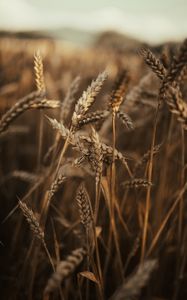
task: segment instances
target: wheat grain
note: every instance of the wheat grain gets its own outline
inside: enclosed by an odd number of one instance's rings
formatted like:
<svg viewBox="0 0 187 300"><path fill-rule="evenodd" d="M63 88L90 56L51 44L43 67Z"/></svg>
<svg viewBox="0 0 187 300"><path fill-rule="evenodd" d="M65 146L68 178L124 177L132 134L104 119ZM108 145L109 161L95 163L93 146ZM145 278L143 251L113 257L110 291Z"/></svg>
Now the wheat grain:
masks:
<svg viewBox="0 0 187 300"><path fill-rule="evenodd" d="M58 100L54 100L44 99L40 102L42 103L38 103L31 105L30 109L31 108L38 109L52 109L59 108L61 106L61 102Z"/></svg>
<svg viewBox="0 0 187 300"><path fill-rule="evenodd" d="M142 99L142 94L148 89L149 85L153 82L154 74L151 72L149 72L149 73L142 77L136 86L132 87L129 92L130 93L127 93L125 101L121 106L121 110L126 109L126 107L130 106L131 109L137 108L138 107L134 104L137 103L141 103Z"/></svg>
<svg viewBox="0 0 187 300"><path fill-rule="evenodd" d="M86 189L84 185L82 184L81 184L78 189L76 196L76 199L79 209L80 218L82 223L85 227L85 229L89 229L92 226L93 222L93 215L92 208L90 200L90 198Z"/></svg>
<svg viewBox="0 0 187 300"><path fill-rule="evenodd" d="M70 132L64 125L62 121L60 122L59 122L55 119L53 119L49 117L46 116L53 128L58 130L63 138L63 139L67 139L67 137L71 138Z"/></svg>
<svg viewBox="0 0 187 300"><path fill-rule="evenodd" d="M109 111L105 110L101 110L100 112L99 110L94 112L88 113L83 117L85 118L80 119L78 122L78 126L76 126L80 129L83 125L85 125L99 121L101 121L105 119L109 114Z"/></svg>
<svg viewBox="0 0 187 300"><path fill-rule="evenodd" d="M43 70L43 64L42 57L39 51L37 51L34 56L34 63L35 77L37 89L40 91L44 91L46 90L45 86Z"/></svg>
<svg viewBox="0 0 187 300"><path fill-rule="evenodd" d="M61 185L66 179L66 177L61 173L60 173L51 185L51 186L49 190L48 197L49 202L51 199L58 190Z"/></svg>
<svg viewBox="0 0 187 300"><path fill-rule="evenodd" d="M151 150L148 150L136 164L135 167L135 171L136 173L136 169L137 171L141 166L149 161L151 153ZM162 145L163 144L157 144L159 145L155 145L153 149L153 155L155 155L159 152Z"/></svg>
<svg viewBox="0 0 187 300"><path fill-rule="evenodd" d="M153 184L145 179L139 178L135 178L130 181L126 181L122 183L123 186L127 188L135 188L146 187L151 185Z"/></svg>
<svg viewBox="0 0 187 300"><path fill-rule="evenodd" d="M12 176L25 181L32 183L37 181L39 177L39 175L32 173L31 173L24 171L20 170L17 170L13 171L9 176L11 177Z"/></svg>
<svg viewBox="0 0 187 300"><path fill-rule="evenodd" d="M113 112L117 112L118 111L120 106L124 99L127 89L127 85L129 81L129 78L126 71L125 70L120 73L119 74L112 91L112 93L110 97L109 105L109 109L111 108Z"/></svg>
<svg viewBox="0 0 187 300"><path fill-rule="evenodd" d="M52 292L59 287L59 286L67 277L71 275L82 261L86 253L86 250L83 248L79 248L77 249L72 251L71 254L66 257L66 260L62 261L61 260L58 264L55 272L48 281L44 292L46 294L48 294Z"/></svg>
<svg viewBox="0 0 187 300"><path fill-rule="evenodd" d="M157 265L157 261L155 260L147 260L139 266L137 270L134 275L133 275L126 280L124 282L121 287L117 289L117 290L110 299L111 300L130 300L134 297L136 297L140 294L141 290L147 283L150 277L152 272L156 269Z"/></svg>
<svg viewBox="0 0 187 300"><path fill-rule="evenodd" d="M40 103L43 98L45 94L43 91L35 91L33 92L21 99L17 101L17 103L5 113L2 117L0 121L0 133L1 133L6 130L11 122L15 119L21 114L25 111L29 109L35 104Z"/></svg>
<svg viewBox="0 0 187 300"><path fill-rule="evenodd" d="M72 118L72 125L75 129L77 127L78 123L80 120L85 114L91 106L95 100L96 97L100 91L102 87L105 80L106 80L107 76L106 72L104 72L100 74L99 75L95 81L92 81L91 85L88 87L86 91L84 91L82 97L80 98L75 106L75 109Z"/></svg>
<svg viewBox="0 0 187 300"><path fill-rule="evenodd" d="M160 79L163 80L165 76L167 71L166 70L159 59L155 57L155 55L148 49L143 48L140 50L140 54L144 57L144 59L147 64Z"/></svg>
<svg viewBox="0 0 187 300"><path fill-rule="evenodd" d="M176 79L176 78L181 76L181 72L183 72L183 68L184 68L187 62L187 40L186 38L180 48L178 56L171 62L171 65L168 71L168 73L165 79L166 85L167 83L171 83L177 80Z"/></svg>
<svg viewBox="0 0 187 300"><path fill-rule="evenodd" d="M171 112L176 115L177 115L177 120L181 123L183 128L186 129L187 129L187 104L181 99L181 95L179 89L175 88L172 87L172 86L168 87L168 88L166 100L167 103Z"/></svg>
<svg viewBox="0 0 187 300"><path fill-rule="evenodd" d="M71 110L72 105L73 105L75 100L75 96L78 90L80 83L80 78L81 77L77 76L70 85L61 107L61 118L62 120L66 120Z"/></svg>
<svg viewBox="0 0 187 300"><path fill-rule="evenodd" d="M31 230L38 239L42 241L42 243L46 243L44 241L44 232L41 228L39 222L37 218L33 212L30 208L28 208L26 204L19 200L18 204L23 213L23 214L25 217L30 226Z"/></svg>
<svg viewBox="0 0 187 300"><path fill-rule="evenodd" d="M127 128L129 130L134 130L134 126L132 121L129 115L124 112L123 112L119 110L116 114L117 116Z"/></svg>
<svg viewBox="0 0 187 300"><path fill-rule="evenodd" d="M103 154L101 144L99 138L99 136L93 127L92 126L91 137L92 142L89 148L89 152L90 152L88 157L92 167L95 172L96 180L96 184L99 182L102 174L102 169L103 163L102 165L103 159Z"/></svg>

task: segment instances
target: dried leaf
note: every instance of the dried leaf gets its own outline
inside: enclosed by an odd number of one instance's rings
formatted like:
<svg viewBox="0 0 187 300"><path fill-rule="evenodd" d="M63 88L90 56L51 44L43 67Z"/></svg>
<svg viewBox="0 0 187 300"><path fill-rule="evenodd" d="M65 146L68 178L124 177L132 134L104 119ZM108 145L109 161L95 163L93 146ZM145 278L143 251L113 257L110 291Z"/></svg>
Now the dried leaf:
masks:
<svg viewBox="0 0 187 300"><path fill-rule="evenodd" d="M98 285L98 281L93 273L89 271L82 271L84 272L80 272L79 274L84 277L93 282L97 283Z"/></svg>

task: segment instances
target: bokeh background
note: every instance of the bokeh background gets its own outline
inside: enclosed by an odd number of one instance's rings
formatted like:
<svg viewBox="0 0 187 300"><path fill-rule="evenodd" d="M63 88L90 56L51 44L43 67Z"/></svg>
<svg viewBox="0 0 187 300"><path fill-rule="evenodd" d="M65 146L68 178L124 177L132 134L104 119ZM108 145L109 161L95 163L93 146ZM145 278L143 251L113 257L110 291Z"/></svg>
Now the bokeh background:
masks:
<svg viewBox="0 0 187 300"><path fill-rule="evenodd" d="M55 36L69 40L74 40L86 42L90 36L99 31L113 30L121 32L128 36L147 42L154 44L169 41L179 41L186 37L187 33L187 21L186 17L187 5L187 0L160 0L156 1L150 0L99 0L91 1L81 0L77 1L73 0L64 1L60 0L14 0L10 1L4 0L0 0L0 30L13 31L45 31Z"/></svg>

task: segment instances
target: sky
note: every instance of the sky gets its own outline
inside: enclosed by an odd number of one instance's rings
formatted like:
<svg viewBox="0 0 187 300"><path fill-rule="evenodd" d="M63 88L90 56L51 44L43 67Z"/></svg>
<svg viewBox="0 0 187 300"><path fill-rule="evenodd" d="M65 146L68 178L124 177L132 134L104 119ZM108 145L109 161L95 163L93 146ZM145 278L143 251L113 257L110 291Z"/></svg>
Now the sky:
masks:
<svg viewBox="0 0 187 300"><path fill-rule="evenodd" d="M187 37L187 19L186 15L187 9L187 0L98 0L46 0L0 0L0 30L11 30L15 31L36 30L53 30L65 27L81 30L94 31L111 30L115 30L147 42L154 43L158 43L171 40L178 41Z"/></svg>

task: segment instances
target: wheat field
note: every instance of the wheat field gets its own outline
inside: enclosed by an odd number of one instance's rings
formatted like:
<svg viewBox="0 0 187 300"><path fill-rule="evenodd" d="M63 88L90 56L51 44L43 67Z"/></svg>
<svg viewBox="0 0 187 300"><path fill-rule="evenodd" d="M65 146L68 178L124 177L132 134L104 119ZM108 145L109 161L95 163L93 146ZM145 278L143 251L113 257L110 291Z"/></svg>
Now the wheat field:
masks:
<svg viewBox="0 0 187 300"><path fill-rule="evenodd" d="M187 299L187 256L187 216L186 212L187 180L187 141L186 137L187 121L187 40L177 44L169 43L154 47L134 42L128 43L120 36L110 33L100 37L96 43L88 48L78 48L47 38L32 38L0 37L0 129L1 173L0 183L1 207L0 241L1 299L12 300L32 299L55 300L77 299L122 300L142 299L153 300L168 300Z"/></svg>

